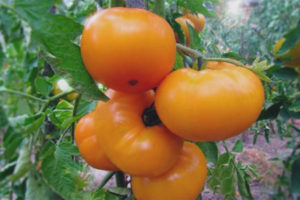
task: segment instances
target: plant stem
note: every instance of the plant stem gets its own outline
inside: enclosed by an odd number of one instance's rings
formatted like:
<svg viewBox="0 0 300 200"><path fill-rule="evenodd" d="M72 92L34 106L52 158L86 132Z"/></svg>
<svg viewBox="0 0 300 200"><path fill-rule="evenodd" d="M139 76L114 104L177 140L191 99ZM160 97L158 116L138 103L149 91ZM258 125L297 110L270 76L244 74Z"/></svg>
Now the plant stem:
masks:
<svg viewBox="0 0 300 200"><path fill-rule="evenodd" d="M81 94L79 94L75 101L73 112L72 116L75 117L77 113L77 109L79 105L81 98ZM71 128L72 136L72 143L74 143L74 134L75 126L75 122L73 122L72 125L72 130Z"/></svg>
<svg viewBox="0 0 300 200"><path fill-rule="evenodd" d="M98 190L103 188L110 179L114 176L116 172L112 171L111 171L107 173L99 185L97 189Z"/></svg>
<svg viewBox="0 0 300 200"><path fill-rule="evenodd" d="M14 90L9 89L2 87L0 89L0 93L3 92L13 94L20 96L21 96L34 100L42 102L47 102L47 100L36 97L32 95L31 95L21 92Z"/></svg>
<svg viewBox="0 0 300 200"><path fill-rule="evenodd" d="M126 4L125 0L111 0L109 1L109 5L110 9L112 7L125 7L126 5Z"/></svg>
<svg viewBox="0 0 300 200"><path fill-rule="evenodd" d="M73 90L69 90L71 91L66 91L59 94L48 99L44 105L42 106L41 111L42 112L44 112L46 110L50 103L69 94L75 91Z"/></svg>
<svg viewBox="0 0 300 200"><path fill-rule="evenodd" d="M125 177L123 172L119 171L117 172L116 173L116 183L118 187L126 187Z"/></svg>
<svg viewBox="0 0 300 200"><path fill-rule="evenodd" d="M165 1L163 0L155 0L153 10L153 12L159 15L164 18L165 16Z"/></svg>
<svg viewBox="0 0 300 200"><path fill-rule="evenodd" d="M191 56L193 58L201 58L206 61L214 61L225 62L233 64L237 66L244 67L245 67L245 65L238 61L228 58L210 58L204 57L204 55L200 52L191 48L185 46L177 43L176 46L178 51L180 51L187 55Z"/></svg>

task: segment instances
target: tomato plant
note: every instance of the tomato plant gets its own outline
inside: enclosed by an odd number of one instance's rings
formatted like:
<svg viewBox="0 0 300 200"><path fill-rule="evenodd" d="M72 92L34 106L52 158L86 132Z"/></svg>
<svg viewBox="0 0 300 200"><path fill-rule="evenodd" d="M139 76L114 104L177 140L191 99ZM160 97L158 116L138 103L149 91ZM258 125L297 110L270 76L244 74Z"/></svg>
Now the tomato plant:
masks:
<svg viewBox="0 0 300 200"><path fill-rule="evenodd" d="M153 0L149 1L131 0L70 0L66 1L44 0L5 0L0 3L0 199L87 199L92 200L177 199L298 199L300 194L299 179L299 121L300 115L299 102L299 68L288 66L297 62L300 31L299 1L241 0ZM196 140L187 142L185 138ZM276 54L273 49L275 45L277 49ZM281 43L274 45L282 38Z"/></svg>

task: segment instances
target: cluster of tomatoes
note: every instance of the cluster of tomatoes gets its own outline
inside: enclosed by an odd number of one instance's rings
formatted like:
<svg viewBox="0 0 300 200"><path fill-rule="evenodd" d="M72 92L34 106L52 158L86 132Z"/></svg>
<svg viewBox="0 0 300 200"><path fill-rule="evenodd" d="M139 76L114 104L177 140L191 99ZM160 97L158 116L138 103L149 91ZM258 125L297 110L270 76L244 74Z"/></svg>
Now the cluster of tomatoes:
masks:
<svg viewBox="0 0 300 200"><path fill-rule="evenodd" d="M199 71L187 68L183 68L170 73L175 61L176 49L175 35L169 24L162 18L146 10L131 8L111 8L96 13L87 20L81 39L81 53L85 66L93 78L110 88L105 94L110 98L107 102L100 101L93 112L86 115L78 123L75 130L75 139L81 154L88 164L99 169L121 171L131 175L131 184L134 195L139 200L191 200L196 198L201 191L205 182L207 169L205 158L201 150L192 141L212 141L225 139L238 134L250 127L260 113L264 100L264 94L262 84L255 74L244 68L221 62L213 62L207 63L206 69ZM145 110L155 109L162 123L145 123ZM157 87L156 92L152 89Z"/></svg>

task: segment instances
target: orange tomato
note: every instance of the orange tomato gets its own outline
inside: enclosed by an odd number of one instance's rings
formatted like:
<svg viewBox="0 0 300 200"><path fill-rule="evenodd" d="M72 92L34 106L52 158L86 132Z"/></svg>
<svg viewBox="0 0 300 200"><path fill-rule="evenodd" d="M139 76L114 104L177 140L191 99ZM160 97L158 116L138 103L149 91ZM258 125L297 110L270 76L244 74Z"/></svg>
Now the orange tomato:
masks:
<svg viewBox="0 0 300 200"><path fill-rule="evenodd" d="M183 140L170 132L167 128L162 125L145 126L142 120L142 116L144 109L150 107L154 100L154 91L148 91L144 93L132 94L116 92L109 89L106 95L110 97L110 101L98 103L95 112L95 126L98 131L96 133L99 143L103 150L112 162L121 170L129 174L137 176L157 176L170 169L177 159L181 150L183 144Z"/></svg>
<svg viewBox="0 0 300 200"><path fill-rule="evenodd" d="M191 20L195 27L194 26L195 30L199 33L202 29L203 31L203 29L205 25L205 19L204 15L200 14L200 13L196 15L189 13L188 13L184 16L187 18L190 20Z"/></svg>
<svg viewBox="0 0 300 200"><path fill-rule="evenodd" d="M189 142L185 142L179 158L173 167L165 173L160 176L156 177L132 177L132 189L135 196L138 200L194 200L200 193L205 183L207 172L206 160L201 150L194 144Z"/></svg>
<svg viewBox="0 0 300 200"><path fill-rule="evenodd" d="M84 160L91 166L98 169L107 170L118 171L118 169L107 157L101 149L97 140L96 136L96 132L94 126L94 112L91 112L80 119L75 128L75 132L74 134L76 143L78 147L80 153Z"/></svg>
<svg viewBox="0 0 300 200"><path fill-rule="evenodd" d="M187 23L191 25L194 29L195 27L195 26L193 22L189 19L183 16L181 17L179 17L174 20L181 26L181 27L185 37L185 41L187 46L191 45L190 44L190 37Z"/></svg>
<svg viewBox="0 0 300 200"><path fill-rule="evenodd" d="M277 41L273 48L273 53L276 59L277 58L283 59L285 67L286 66L292 67L296 67L300 68L300 41L297 42L297 44L286 52L280 55L276 55L277 51L278 52L285 41L286 40L285 38L281 38L281 39Z"/></svg>
<svg viewBox="0 0 300 200"><path fill-rule="evenodd" d="M223 62L209 62L206 69L198 71L192 69L184 68L173 72L158 86L155 102L157 113L161 120L170 131L184 138L197 141L211 141L222 140L236 135L249 128L255 122L261 111L264 101L264 90L261 82L257 76L250 70L227 63Z"/></svg>
<svg viewBox="0 0 300 200"><path fill-rule="evenodd" d="M88 19L83 31L81 41L81 53L85 66L93 78L108 87L123 92L141 92L155 87L171 70L175 61L176 49L176 43L174 33L170 25L161 17L146 10L134 8L109 8L96 13Z"/></svg>

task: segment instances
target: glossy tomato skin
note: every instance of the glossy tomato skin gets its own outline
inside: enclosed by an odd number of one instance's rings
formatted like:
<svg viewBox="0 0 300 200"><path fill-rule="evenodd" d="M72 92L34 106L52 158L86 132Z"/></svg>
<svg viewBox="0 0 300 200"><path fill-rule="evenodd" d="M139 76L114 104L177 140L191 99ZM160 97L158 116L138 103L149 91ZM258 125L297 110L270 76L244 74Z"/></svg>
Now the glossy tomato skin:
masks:
<svg viewBox="0 0 300 200"><path fill-rule="evenodd" d="M200 71L184 68L173 72L164 80L158 88L155 101L155 105L158 115L167 128L176 134L184 138L196 141L211 141L222 140L236 135L249 128L255 122L261 111L264 101L264 90L261 81L254 73L247 69L230 64L221 62L209 62L206 69Z"/></svg>
<svg viewBox="0 0 300 200"><path fill-rule="evenodd" d="M189 142L185 142L179 158L172 168L165 173L160 176L156 177L132 177L132 189L135 196L138 200L195 200L200 193L205 183L207 172L206 160L202 152L195 144Z"/></svg>
<svg viewBox="0 0 300 200"><path fill-rule="evenodd" d="M99 102L96 108L95 122L100 145L111 161L120 169L126 173L137 176L157 176L170 169L177 159L181 150L184 141L179 137L171 133L168 129L161 125L149 126L144 126L142 119L142 114L145 108L150 107L154 99L154 91L149 91L144 93L132 94L116 92L110 90L105 94L110 97L110 100L106 102Z"/></svg>
<svg viewBox="0 0 300 200"><path fill-rule="evenodd" d="M75 132L74 134L76 143L78 147L80 154L89 165L95 168L105 170L118 171L118 169L107 157L101 149L97 140L95 132L94 123L94 112L91 112L80 119L75 128Z"/></svg>
<svg viewBox="0 0 300 200"><path fill-rule="evenodd" d="M161 17L146 10L134 8L109 8L96 13L87 20L82 34L81 43L81 53L85 66L93 78L108 87L120 91L133 93L145 91L155 87L171 70L175 61L176 49L176 43L174 33L170 25Z"/></svg>

